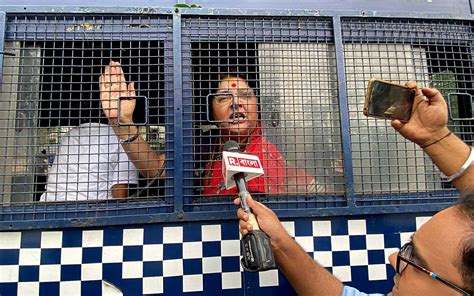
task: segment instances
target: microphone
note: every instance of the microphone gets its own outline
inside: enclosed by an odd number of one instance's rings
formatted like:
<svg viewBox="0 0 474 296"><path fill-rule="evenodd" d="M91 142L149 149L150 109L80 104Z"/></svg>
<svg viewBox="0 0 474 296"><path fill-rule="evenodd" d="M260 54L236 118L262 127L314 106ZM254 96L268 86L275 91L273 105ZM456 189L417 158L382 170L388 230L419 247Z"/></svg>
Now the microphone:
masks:
<svg viewBox="0 0 474 296"><path fill-rule="evenodd" d="M240 148L238 143L232 140L230 140L224 144L224 149L223 156L226 180L225 184L227 189L237 186L242 207L244 211L253 216L246 200L248 192L246 184L245 173L249 171L250 166L239 165L241 164L256 162L258 164L253 166L262 171L255 174L255 176L252 175L249 179L252 179L262 174L263 174L263 169L258 158L252 155L240 155ZM256 226L259 230L257 222L252 226ZM236 182L235 183L231 181L232 179Z"/></svg>
<svg viewBox="0 0 474 296"><path fill-rule="evenodd" d="M224 162L223 170L225 170L224 175L226 179L226 188L232 188L237 185L242 208L249 216L249 222L253 227L253 231L248 233L242 237L241 244L243 252L243 257L241 261L244 270L254 272L267 270L277 268L271 247L270 239L265 233L260 230L258 223L247 202L247 196L249 193L246 184L246 179L253 179L263 174L263 168L258 157L253 155L241 154L239 144L231 140L224 144L223 160ZM229 181L233 179L234 185Z"/></svg>

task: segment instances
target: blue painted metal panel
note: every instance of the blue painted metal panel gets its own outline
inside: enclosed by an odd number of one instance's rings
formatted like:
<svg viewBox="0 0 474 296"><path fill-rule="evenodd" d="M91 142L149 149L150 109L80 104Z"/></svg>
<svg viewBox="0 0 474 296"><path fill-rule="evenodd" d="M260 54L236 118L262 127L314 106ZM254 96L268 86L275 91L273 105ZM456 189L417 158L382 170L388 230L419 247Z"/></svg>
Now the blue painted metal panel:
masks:
<svg viewBox="0 0 474 296"><path fill-rule="evenodd" d="M133 1L133 6L140 7L172 7L176 4L185 2L189 4L194 4L199 5L203 8L217 8L224 9L228 8L239 9L256 9L260 10L281 9L306 9L329 10L345 10L349 9L356 10L390 11L395 12L409 13L414 11L421 12L439 12L466 15L472 13L471 8L472 0L458 0L444 1L422 0L403 0L399 1L395 0L373 1L364 0L338 1L323 0L317 1L306 0L300 1L276 1L266 0L254 1L250 0L236 1L203 0L189 1L174 1L166 0L162 1L144 0ZM77 1L42 0L27 1L4 0L2 5L26 6L77 6ZM123 0L118 0L113 3L100 6L112 5L118 7L129 7L131 2ZM97 2L93 0L81 1L81 7L92 6L96 6Z"/></svg>
<svg viewBox="0 0 474 296"><path fill-rule="evenodd" d="M424 0L389 0L377 1L363 0L337 1L325 0L313 1L309 0L289 1L274 1L270 0L258 1L247 0L239 1L200 0L186 2L199 5L205 8L229 8L240 9L244 8L263 9L309 9L332 10L345 10L349 9L354 10L392 11L402 12L411 12L415 11L422 12L442 12L460 14L467 14L470 10L469 3L465 0L442 1Z"/></svg>
<svg viewBox="0 0 474 296"><path fill-rule="evenodd" d="M173 16L173 57L174 77L174 128L173 132L174 136L174 167L175 175L174 173L175 197L175 212L182 212L182 203L183 173L183 108L182 85L182 65L181 32L181 16L178 8Z"/></svg>
<svg viewBox="0 0 474 296"><path fill-rule="evenodd" d="M341 20L341 17L334 17L333 19L335 51L336 57L336 66L338 89L338 94L340 113L342 142L343 154L345 185L347 189L346 193L349 209L354 207L353 172L352 163L352 152L350 136L350 131L347 90L346 88L345 69L344 55Z"/></svg>
<svg viewBox="0 0 474 296"><path fill-rule="evenodd" d="M161 293L168 295L183 295L190 292L213 295L294 295L294 291L280 272L272 271L258 274L242 273L240 266L240 246L237 221L169 224L152 224L111 227L75 228L49 231L43 230L29 230L0 233L2 248L0 252L0 294L5 295L21 294L28 289L30 295L42 294L49 289L48 295L65 295L74 291L84 294L95 295L103 293L101 280L112 283L126 295ZM393 268L386 263L386 257L402 244L425 218L415 219L420 215L406 214L367 216L293 219L285 221L292 236L301 243L310 256L315 258L349 285L354 286L366 292L388 292L393 284ZM75 287L61 293L60 286Z"/></svg>
<svg viewBox="0 0 474 296"><path fill-rule="evenodd" d="M6 23L5 24L6 16L5 12L0 11L0 52L3 52L4 48L5 33L5 29ZM3 73L3 66L4 54L2 53L0 53L0 92L2 87Z"/></svg>
<svg viewBox="0 0 474 296"><path fill-rule="evenodd" d="M10 220L0 221L0 229L5 230L38 229L51 229L77 227L129 225L144 223L179 223L208 220L210 221L227 220L234 220L236 216L236 206L227 205L234 210L218 211L186 212L183 213L179 212L167 214L133 214L134 210L130 210L128 214L121 213L121 215L110 217L94 217L72 218L64 219L55 215L55 210L51 210L49 215L39 212L21 213L21 207L15 215L6 210L3 211L4 216ZM386 206L382 205L350 208L346 207L342 208L280 209L275 210L278 216L282 218L319 217L342 216L347 217L359 215L406 213L418 213L435 212L451 206L453 203L438 203L434 204L414 204L393 206L395 205Z"/></svg>
<svg viewBox="0 0 474 296"><path fill-rule="evenodd" d="M173 56L174 52L174 43L172 38L167 38L165 41L165 61L164 65L165 75L165 125L165 132L167 141L165 146L166 154L165 167L170 176L175 176L175 171L173 163L175 144L171 135L174 135L174 104L175 100L174 96L175 90L175 85L174 76L170 74L174 72L174 60ZM175 192L175 187L174 178L165 178L165 196L174 196Z"/></svg>
<svg viewBox="0 0 474 296"><path fill-rule="evenodd" d="M193 146L193 138L197 135L194 135L195 130L193 126L193 103L192 82L192 56L190 48L191 45L189 36L184 34L182 29L181 36L182 61L182 73L183 77L181 86L182 98L183 101L182 106L183 145L181 151L183 164L182 199L183 208L185 212L189 206L193 204L194 190L194 169L193 150L195 149Z"/></svg>
<svg viewBox="0 0 474 296"><path fill-rule="evenodd" d="M154 7L173 7L176 3L180 3L183 1L169 0L162 0L158 1L154 0L140 0L131 2L124 0L118 0L108 3L102 2L101 5L97 5L99 2L92 0L85 0L80 2L80 5L84 7L87 6L119 6L126 7L133 5L133 6ZM68 1L49 0L19 1L6 0L2 1L3 5L30 6L48 6L52 5L57 6L74 6L78 5L77 1Z"/></svg>
<svg viewBox="0 0 474 296"><path fill-rule="evenodd" d="M191 157L192 121L190 110L191 100L190 92L183 98L182 74L183 68L181 55L185 52L189 56L189 49L182 48L181 31L181 17L175 13L173 27L173 56L167 57L173 60L174 71L168 67L166 73L173 71L173 77L174 97L168 92L167 98L174 104L174 109L167 113L176 115L167 118L167 127L171 128L174 123L174 129L172 134L175 138L167 142L167 151L171 151L169 157L175 161L175 174L177 178L177 183L173 183L176 211L171 214L170 206L157 203L135 203L133 209L129 208L129 204L118 205L114 210L121 210L119 214L111 217L109 204L82 207L74 204L68 205L36 205L29 207L8 207L2 208L2 213L8 218L0 224L7 229L18 227L65 227L85 225L95 225L119 224L123 223L122 216L133 216L127 222L132 223L178 221L185 220L189 221L212 217L223 219L233 219L234 213L227 210L216 213L212 212L192 213L181 214L183 187L190 192L191 176L182 176L183 164L189 165ZM306 215L353 215L367 213L406 211L428 211L440 209L448 205L455 198L455 193L440 192L440 196L436 201L440 204L424 205L416 205L416 198L437 198L433 193L419 193L404 206L389 205L383 206L383 202L378 204L378 200L387 200L383 195L364 197L373 207L363 207L355 209L342 206L338 209L334 206L323 209L310 209L312 205L305 209L298 209L299 205L296 201L288 206L275 203L275 207L280 209L280 213L285 217L300 217ZM353 41L366 36L341 36L340 16L335 12L335 30L338 49L336 55L340 100L343 123L348 121L344 116L347 112L344 77L344 63L341 43L349 39ZM285 35L280 38L285 41L291 41L293 37L297 35L299 41L303 40L308 41L323 40L327 42L332 41L332 37L323 31L318 31L312 36L298 36L298 30L286 27L284 21L282 25L285 29ZM190 38L199 38L199 40L215 40L219 35L218 30L212 29L201 36L197 28L190 28L193 33ZM229 37L227 32L219 33L223 40L247 40L246 30L239 30L234 26L235 34ZM345 141L346 172L350 172L350 148L348 144L348 129L343 126ZM255 28L255 39L259 41L271 40L274 36L265 33L262 28ZM18 37L35 40L38 36L46 38L46 26L37 27L37 32L29 37L25 34ZM465 26L463 31L448 37L454 40L469 40L469 27ZM430 38L444 40L446 32L433 30L427 33ZM409 32L404 36L398 36L393 40L418 40L417 32ZM6 33L8 38L13 38L16 30L12 29ZM352 200L350 179L347 179L349 192L348 199ZM24 24L15 24L17 29L26 31ZM165 39L165 35L154 35L158 31L148 36ZM67 32L67 26L62 26L60 32ZM306 202L304 198L298 199L297 197L291 200ZM167 51L171 49L169 40L167 40ZM35 19L24 18L31 24ZM387 36L368 36L375 39ZM75 23L71 23L71 28L75 29ZM32 220L36 222L34 226L30 226ZM167 76L168 86L172 84ZM169 27L159 27L169 31ZM107 29L107 23L101 29ZM191 77L186 77L187 81L191 81ZM330 20L329 16L321 19ZM283 13L288 15L288 10ZM409 199L409 195L403 197ZM399 199L403 196L398 194ZM228 208L229 204L223 205Z"/></svg>
<svg viewBox="0 0 474 296"><path fill-rule="evenodd" d="M183 206L181 196L189 194L191 178L183 173L183 164L189 164L192 135L190 106L192 102L191 93L182 92L192 86L183 86L183 77L192 66L183 62L182 56L190 53L182 48L181 12L173 15L173 42L168 41L164 48L172 53L172 68L165 68L165 73L173 73L173 77L167 77L166 95L172 114L166 120L167 131L173 127L173 141L167 140L167 149L177 165L174 171L177 178L172 189L175 193L174 212L170 214L170 206L144 202L140 208L128 209L125 203L119 215L111 217L103 214L109 210L105 204L94 207L74 204L3 208L2 213L11 220L0 222L2 230L23 229L18 231L0 232L2 247L0 251L0 294L13 295L33 288L32 294L60 295L61 286L89 295L102 294L102 280L107 280L119 288L126 295L141 295L147 293L165 293L171 295L187 295L194 292L209 295L294 295L293 290L281 273L270 272L261 277L257 274L241 273L239 261L238 227L234 210L217 212L181 212ZM400 246L401 239L416 229L416 217L422 212L438 210L448 206L455 196L453 192L440 192L437 204L375 205L384 195L364 197L372 206L353 207L352 178L346 180L351 206L338 208L280 209L276 212L294 227L294 236L305 242L309 254L319 260L326 260L329 270L335 273L342 272L346 275L345 282L367 292L388 292L392 284L393 269L384 262L386 253ZM335 16L334 21L339 96L342 119L345 168L347 174L351 175L351 155L348 128L347 104L341 31L341 16L367 16L428 18L445 17L449 14L455 18L471 19L471 8L467 1L436 2L403 0L372 3L368 1L350 1L351 8L346 2L330 1L300 1L296 3L288 1L247 1L231 3L216 1L192 1L206 8L237 8L237 10L182 10L183 15L201 14L206 15L218 15L222 13L232 15L316 15ZM39 5L54 5L56 2L37 0L33 6L15 8L19 12L45 9L51 12L89 12L89 8L75 8L71 11L64 7L70 1L60 1L61 8L46 8ZM141 14L173 13L174 9L170 10L141 7L127 8L103 8L106 12L121 13L125 12ZM172 7L176 1L155 2L142 0L132 4L138 6ZM351 263L351 250L366 253L367 264ZM343 250L331 242L335 236L347 238L348 244ZM368 236L379 238L378 247L367 245ZM3 45L2 22L5 14L0 13L0 51ZM318 235L319 228L313 225L329 225L324 235ZM4 0L1 5L22 5L19 1ZM368 270L378 270L377 279L370 278ZM437 198L427 191L426 196L419 194L417 198ZM85 0L81 5L95 5L95 1ZM120 0L113 3L118 6L131 4ZM399 7L407 7L417 12L403 12ZM470 32L464 32L462 39L466 39ZM354 9L345 13L339 9ZM187 76L184 83L192 80Z"/></svg>
<svg viewBox="0 0 474 296"><path fill-rule="evenodd" d="M117 20L112 15L99 20L91 14L87 16L82 16L79 18L67 18L51 25L51 19L46 16L28 15L16 22L12 20L7 23L5 39L13 39L21 41L26 40L75 40L87 38L93 41L96 34L102 34L113 40L138 40L143 39L144 34L150 39L165 40L168 36L170 29L167 20L156 18L149 18L145 20L141 20L137 18L128 18L122 19L120 24L117 24ZM35 30L31 31L31 27L36 25ZM51 31L51 26L55 27L55 31Z"/></svg>

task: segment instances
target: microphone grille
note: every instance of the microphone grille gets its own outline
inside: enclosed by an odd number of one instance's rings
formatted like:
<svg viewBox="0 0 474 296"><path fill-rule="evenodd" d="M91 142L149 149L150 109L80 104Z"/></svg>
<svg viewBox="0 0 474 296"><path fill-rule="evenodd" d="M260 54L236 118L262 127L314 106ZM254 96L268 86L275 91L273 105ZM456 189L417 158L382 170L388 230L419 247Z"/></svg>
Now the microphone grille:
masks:
<svg viewBox="0 0 474 296"><path fill-rule="evenodd" d="M236 141L230 140L224 144L224 151L233 152L240 152L240 148L239 144Z"/></svg>

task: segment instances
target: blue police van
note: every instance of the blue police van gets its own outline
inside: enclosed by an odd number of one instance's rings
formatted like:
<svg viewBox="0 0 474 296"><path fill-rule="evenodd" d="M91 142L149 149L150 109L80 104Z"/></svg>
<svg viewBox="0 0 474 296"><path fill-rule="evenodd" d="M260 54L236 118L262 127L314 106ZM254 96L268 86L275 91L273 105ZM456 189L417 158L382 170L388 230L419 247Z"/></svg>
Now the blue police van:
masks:
<svg viewBox="0 0 474 296"><path fill-rule="evenodd" d="M388 293L392 289L394 272L387 259L421 225L436 212L451 205L459 195L450 183L443 182L438 170L418 146L400 136L387 120L364 117L363 110L368 80L374 77L400 83L415 79L421 85L439 88L449 105L449 128L471 146L473 142L474 49L473 0L295 1L150 1L146 0L105 2L85 1L2 0L0 12L0 295L295 295L293 288L278 269L250 273L241 268L241 244L234 195L222 182L209 182L221 170L221 143L225 136L211 106L214 94L221 92L220 79L236 73L245 77L247 93L234 96L230 122L247 119L248 113L235 110L235 97L249 96L257 98L255 121L259 137L270 146L257 148L264 156L263 190L250 190L254 197L275 211L291 236L317 261L345 283L366 292ZM160 177L146 178L136 173L133 182L128 181L127 199L101 198L91 189L85 198L43 200L64 142L74 129L93 122L106 126L99 79L109 61L119 61L127 83L134 82L137 97L132 118L146 145L164 157ZM91 151L89 164L72 157L68 161L89 171L93 164ZM77 180L73 172L64 172L62 182ZM264 158L270 147L278 161ZM96 180L90 189L109 182ZM131 164L121 173L136 170Z"/></svg>

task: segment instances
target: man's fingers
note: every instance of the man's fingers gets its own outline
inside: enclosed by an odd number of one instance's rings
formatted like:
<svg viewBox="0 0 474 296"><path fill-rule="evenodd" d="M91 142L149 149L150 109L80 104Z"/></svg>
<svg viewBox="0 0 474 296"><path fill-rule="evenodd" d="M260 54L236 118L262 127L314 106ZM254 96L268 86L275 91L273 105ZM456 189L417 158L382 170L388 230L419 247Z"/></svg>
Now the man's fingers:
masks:
<svg viewBox="0 0 474 296"><path fill-rule="evenodd" d="M240 229L244 229L250 231L254 230L253 229L252 225L245 221L241 220L239 220L239 225Z"/></svg>
<svg viewBox="0 0 474 296"><path fill-rule="evenodd" d="M442 95L437 89L431 88L423 88L422 91L423 93L427 98L430 104L441 104L445 103L445 101Z"/></svg>
<svg viewBox="0 0 474 296"><path fill-rule="evenodd" d="M242 235L243 236L244 236L250 232L254 231L253 230L253 228L251 224L245 222L245 224L239 224L239 228L240 232Z"/></svg>
<svg viewBox="0 0 474 296"><path fill-rule="evenodd" d="M391 124L394 129L398 131L400 131L403 127L406 124L397 119L395 119L391 121Z"/></svg>
<svg viewBox="0 0 474 296"><path fill-rule="evenodd" d="M102 77L103 75L102 83L113 83L117 81L119 77L115 76L118 74L123 74L123 72L119 63L112 60L113 61L110 61L109 65L105 66L104 71Z"/></svg>
<svg viewBox="0 0 474 296"><path fill-rule="evenodd" d="M103 74L106 75L110 75L110 70L111 70L109 64L109 65L105 66Z"/></svg>
<svg viewBox="0 0 474 296"><path fill-rule="evenodd" d="M408 81L405 85L409 88L413 89L415 92L415 103L417 100L419 101L423 100L423 94L416 81L410 80L412 81Z"/></svg>
<svg viewBox="0 0 474 296"><path fill-rule="evenodd" d="M249 207L253 207L251 206L255 205L255 202L253 198L250 194L247 194L247 199L246 197L247 205L248 203Z"/></svg>
<svg viewBox="0 0 474 296"><path fill-rule="evenodd" d="M99 81L101 85L105 86L110 83L110 67L108 66L106 66L102 75L100 76Z"/></svg>
<svg viewBox="0 0 474 296"><path fill-rule="evenodd" d="M253 226L249 223L248 224L249 215L244 211L240 208L237 212L237 216L239 217L239 225L240 231L243 236L252 231L253 230Z"/></svg>
<svg viewBox="0 0 474 296"><path fill-rule="evenodd" d="M258 216L258 214L262 213L267 209L269 209L266 206L254 200L250 194L248 194L247 197L247 203L254 213L254 214Z"/></svg>
<svg viewBox="0 0 474 296"><path fill-rule="evenodd" d="M439 94L439 91L437 89L433 88L423 88L422 91L429 99Z"/></svg>
<svg viewBox="0 0 474 296"><path fill-rule="evenodd" d="M112 66L111 68L110 77L109 76L111 83L116 83L120 82L119 80L119 76L117 72L117 68L116 66Z"/></svg>
<svg viewBox="0 0 474 296"><path fill-rule="evenodd" d="M410 80L412 81L408 81L405 85L410 88L415 88L416 90L417 86L418 86L416 81Z"/></svg>
<svg viewBox="0 0 474 296"><path fill-rule="evenodd" d="M108 79L109 75L106 75L104 74L99 77L99 86L101 94L101 100L104 101L110 101L112 98L111 88L111 84Z"/></svg>
<svg viewBox="0 0 474 296"><path fill-rule="evenodd" d="M120 63L117 62L116 64L117 70L117 74L122 75L124 75L123 69L120 64Z"/></svg>
<svg viewBox="0 0 474 296"><path fill-rule="evenodd" d="M101 92L105 91L105 88L103 75L102 74L99 78L99 87Z"/></svg>
<svg viewBox="0 0 474 296"><path fill-rule="evenodd" d="M410 81L406 83L406 86L410 88L415 90L415 95L414 102L412 110L412 113L415 112L416 108L417 108L419 103L425 101L426 101L426 99L422 92L422 91L418 86L416 81Z"/></svg>
<svg viewBox="0 0 474 296"><path fill-rule="evenodd" d="M248 234L248 230L243 228L240 228L240 232L242 236L244 236Z"/></svg>
<svg viewBox="0 0 474 296"><path fill-rule="evenodd" d="M249 216L243 209L239 208L237 212L237 215L239 219L246 221L248 221L249 217Z"/></svg>
<svg viewBox="0 0 474 296"><path fill-rule="evenodd" d="M130 82L128 85L128 96L134 97L136 96L135 93L135 89L134 82Z"/></svg>
<svg viewBox="0 0 474 296"><path fill-rule="evenodd" d="M110 66L111 70L110 71L110 75L111 73L110 79L112 83L117 83L125 82L125 79L123 71L121 66L119 62L111 61Z"/></svg>

